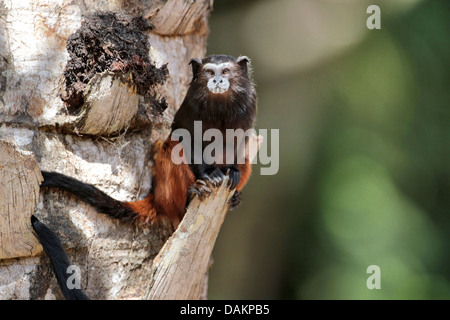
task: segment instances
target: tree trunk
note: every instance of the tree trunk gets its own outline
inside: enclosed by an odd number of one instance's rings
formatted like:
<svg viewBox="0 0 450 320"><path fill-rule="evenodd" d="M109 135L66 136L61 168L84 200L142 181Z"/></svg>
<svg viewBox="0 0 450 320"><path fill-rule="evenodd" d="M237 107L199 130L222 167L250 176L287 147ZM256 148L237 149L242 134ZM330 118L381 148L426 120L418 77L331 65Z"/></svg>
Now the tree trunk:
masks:
<svg viewBox="0 0 450 320"><path fill-rule="evenodd" d="M213 228L216 234L208 235L206 248L191 252L193 258L168 262L162 253L153 267L153 260L173 231L170 224L139 226L125 224L97 213L94 209L67 193L55 190L39 192L40 170L57 171L94 185L114 198L124 201L136 201L146 196L151 186L151 147L156 140L167 138L172 118L183 99L191 76L188 64L191 58L204 56L208 31L207 23L213 0L155 0L107 1L89 0L81 1L0 1L0 181L0 299L63 299L48 260L32 232L29 219L33 213L60 237L72 262L81 270L81 286L91 299L196 299L204 297L209 255L226 211L230 191L223 189L216 190L216 196L203 203L194 201L190 216L195 225L179 230L188 241L196 241L205 234L190 237L208 221L204 210L221 213ZM173 270L158 278L158 288L154 287L156 278L152 276L164 269L171 270L176 262L184 264L180 270L195 273L195 289L180 291L175 286L189 285L173 281ZM197 260L196 256L203 256L198 269L185 264ZM165 251L175 248L172 237Z"/></svg>

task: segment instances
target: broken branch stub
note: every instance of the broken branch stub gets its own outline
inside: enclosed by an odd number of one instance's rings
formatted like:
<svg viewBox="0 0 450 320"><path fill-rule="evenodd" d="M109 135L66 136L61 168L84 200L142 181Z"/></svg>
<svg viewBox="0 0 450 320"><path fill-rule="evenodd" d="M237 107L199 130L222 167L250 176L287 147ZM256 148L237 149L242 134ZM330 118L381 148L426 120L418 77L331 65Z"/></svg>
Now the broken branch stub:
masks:
<svg viewBox="0 0 450 320"><path fill-rule="evenodd" d="M157 87L166 81L168 74L167 64L162 65L159 69L150 59L149 53L150 47L148 32L153 27L147 19L113 12L97 12L85 16L79 29L68 38L66 47L70 57L64 71L65 87L61 97L70 113L77 116L73 128L76 133L98 135L109 135L119 133L132 125L132 119L137 115L139 103L151 113L160 114L167 107L165 97L157 98Z"/></svg>
<svg viewBox="0 0 450 320"><path fill-rule="evenodd" d="M0 139L0 175L1 179L0 196L0 259L5 259L23 257L36 255L42 251L42 247L32 232L30 218L34 211L39 199L39 185L43 179L39 168L33 153L19 150L12 144Z"/></svg>
<svg viewBox="0 0 450 320"><path fill-rule="evenodd" d="M139 96L136 91L136 87L133 85L131 73L116 75L107 71L95 75L88 84L83 94L85 102L82 107L77 121L75 125L79 133L95 135L108 135L120 132L128 127L131 121L138 111Z"/></svg>
<svg viewBox="0 0 450 320"><path fill-rule="evenodd" d="M208 272L210 258L216 239L229 207L228 202L234 192L227 188L228 180L227 176L220 187L213 190L212 194L202 201L197 197L192 200L183 219L177 229L165 244L153 262L152 274L148 291L144 294L143 299L152 300L176 300L180 299L197 300L204 296L205 286L205 278Z"/></svg>

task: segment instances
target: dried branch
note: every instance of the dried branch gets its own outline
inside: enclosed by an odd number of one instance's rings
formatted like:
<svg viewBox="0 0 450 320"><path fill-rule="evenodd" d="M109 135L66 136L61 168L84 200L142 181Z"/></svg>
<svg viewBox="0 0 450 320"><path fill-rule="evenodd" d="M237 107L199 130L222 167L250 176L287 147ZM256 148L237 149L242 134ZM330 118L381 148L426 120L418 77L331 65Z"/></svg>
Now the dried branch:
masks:
<svg viewBox="0 0 450 320"><path fill-rule="evenodd" d="M0 175L1 179L0 196L0 259L14 258L28 256L32 256L42 251L42 247L31 231L30 218L34 211L39 199L39 184L43 179L34 155L30 152L18 150L13 144L0 140Z"/></svg>
<svg viewBox="0 0 450 320"><path fill-rule="evenodd" d="M213 191L209 197L202 201L198 197L194 198L188 208L184 218L174 233L165 244L153 262L152 275L148 290L143 298L152 300L175 299L200 299L204 291L204 281L207 274L211 253L222 224L229 208L228 201L233 193L226 186L228 177L221 186Z"/></svg>

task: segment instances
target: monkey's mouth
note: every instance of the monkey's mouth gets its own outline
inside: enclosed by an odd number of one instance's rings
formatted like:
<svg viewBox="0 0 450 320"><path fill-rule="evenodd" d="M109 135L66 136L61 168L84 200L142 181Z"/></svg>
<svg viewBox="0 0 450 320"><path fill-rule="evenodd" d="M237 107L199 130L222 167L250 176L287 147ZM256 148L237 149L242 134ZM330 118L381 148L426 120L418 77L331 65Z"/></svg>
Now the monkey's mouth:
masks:
<svg viewBox="0 0 450 320"><path fill-rule="evenodd" d="M217 94L221 94L225 92L229 89L229 86L223 86L218 85L214 86L209 86L208 88L210 92Z"/></svg>
<svg viewBox="0 0 450 320"><path fill-rule="evenodd" d="M210 90L212 93L219 94L223 93L228 90L224 89L226 88L216 87L214 88L213 88Z"/></svg>

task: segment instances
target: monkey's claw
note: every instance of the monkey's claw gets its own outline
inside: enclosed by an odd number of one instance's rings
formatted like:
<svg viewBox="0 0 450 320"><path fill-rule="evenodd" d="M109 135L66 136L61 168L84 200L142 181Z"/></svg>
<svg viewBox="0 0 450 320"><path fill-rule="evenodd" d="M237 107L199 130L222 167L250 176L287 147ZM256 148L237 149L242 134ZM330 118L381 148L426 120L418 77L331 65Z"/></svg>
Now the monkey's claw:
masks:
<svg viewBox="0 0 450 320"><path fill-rule="evenodd" d="M210 189L205 181L198 179L189 189L189 199L192 200L192 199L196 194L202 200L204 199L212 193L211 189Z"/></svg>
<svg viewBox="0 0 450 320"><path fill-rule="evenodd" d="M232 211L236 209L239 205L241 201L241 197L239 192L237 191L235 191L233 195L230 199L229 202L230 206L230 210Z"/></svg>

